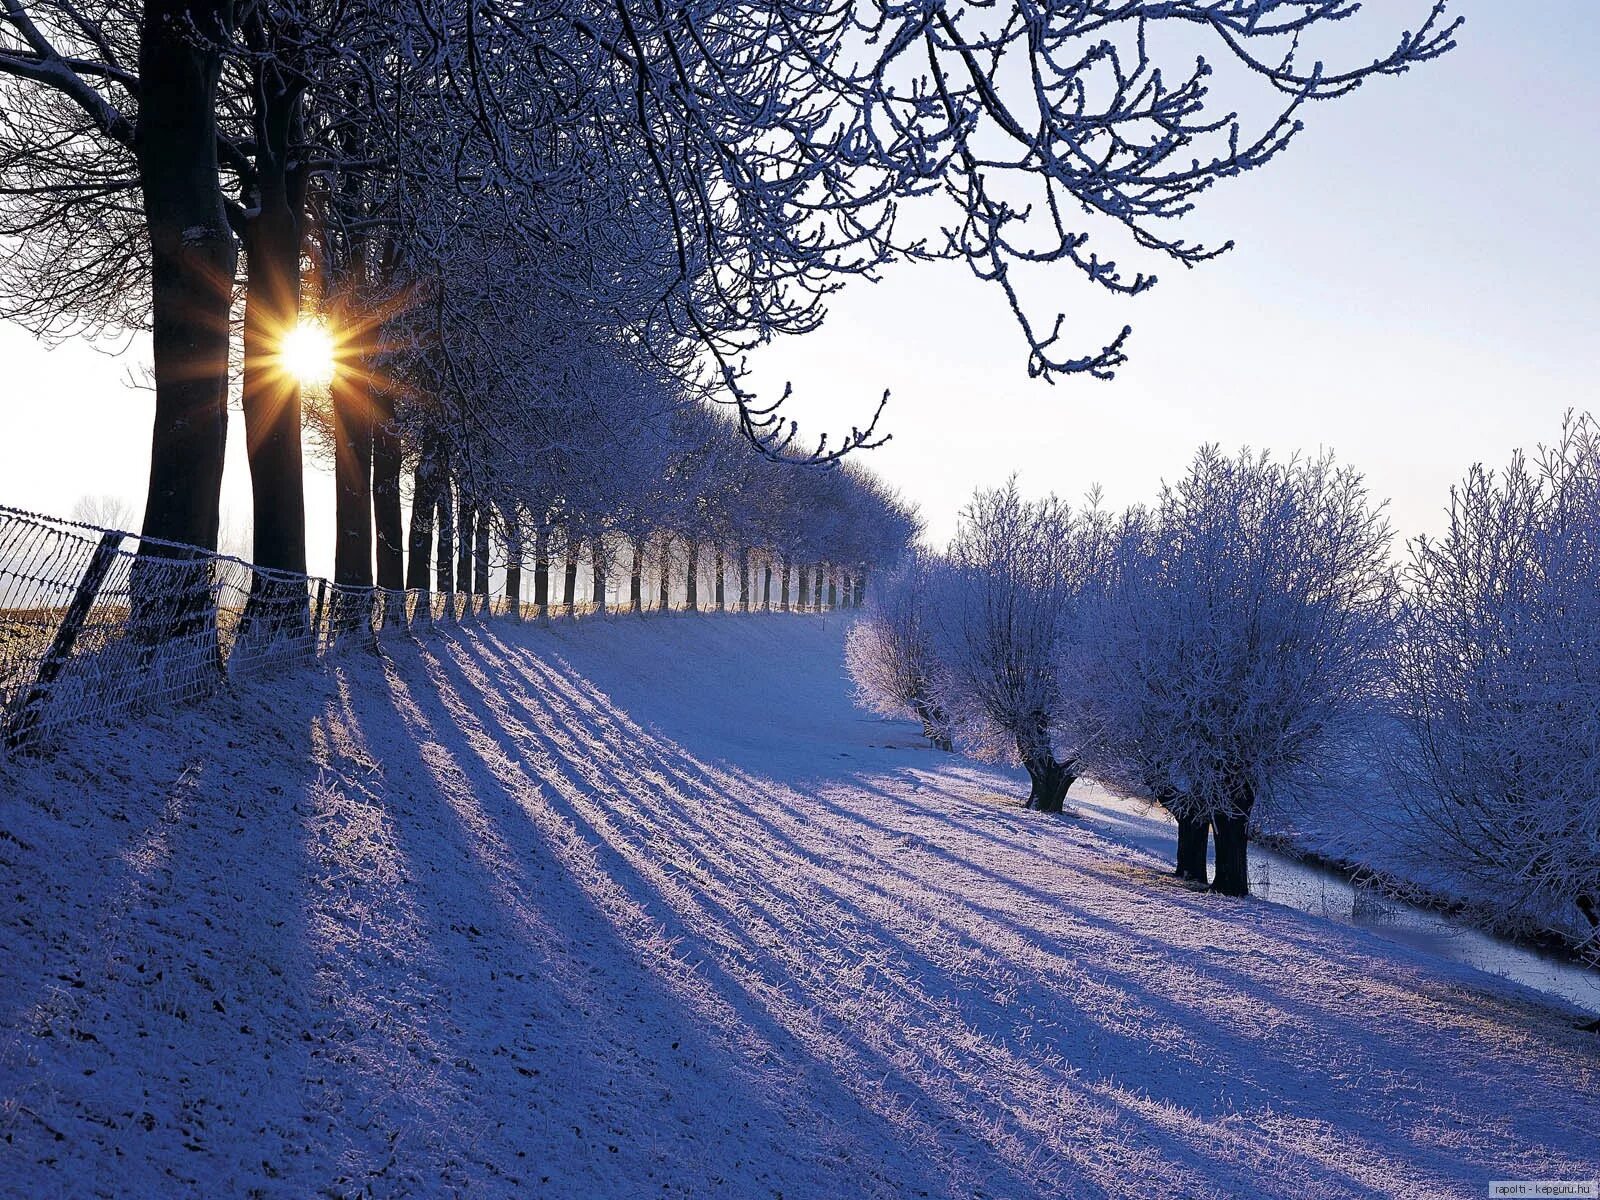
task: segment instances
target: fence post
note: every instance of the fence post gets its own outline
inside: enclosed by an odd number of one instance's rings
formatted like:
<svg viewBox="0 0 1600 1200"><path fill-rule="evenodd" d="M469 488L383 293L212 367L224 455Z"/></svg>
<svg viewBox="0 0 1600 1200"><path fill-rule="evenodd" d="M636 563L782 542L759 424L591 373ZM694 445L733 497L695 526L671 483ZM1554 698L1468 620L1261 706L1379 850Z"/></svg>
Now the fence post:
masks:
<svg viewBox="0 0 1600 1200"><path fill-rule="evenodd" d="M317 593L312 624L313 644L313 650L314 656L318 651L317 646L322 639L322 624L326 595L327 579L318 577L317 582Z"/></svg>
<svg viewBox="0 0 1600 1200"><path fill-rule="evenodd" d="M71 656L79 635L125 535L120 532L108 531L103 534L77 587L73 598L41 662L36 679L9 725L6 734L6 746L13 751L22 747L37 727L41 710L55 681Z"/></svg>

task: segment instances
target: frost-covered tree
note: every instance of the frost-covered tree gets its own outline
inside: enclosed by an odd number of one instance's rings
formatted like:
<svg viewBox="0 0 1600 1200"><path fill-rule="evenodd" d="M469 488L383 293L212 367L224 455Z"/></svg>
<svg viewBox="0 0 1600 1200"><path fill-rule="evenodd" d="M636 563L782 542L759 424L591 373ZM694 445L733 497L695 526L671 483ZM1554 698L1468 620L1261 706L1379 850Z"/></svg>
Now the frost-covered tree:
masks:
<svg viewBox="0 0 1600 1200"><path fill-rule="evenodd" d="M1203 882L1208 825L1216 839L1215 891L1248 895L1247 843L1258 800L1286 802L1296 789L1342 761L1366 725L1365 719L1386 675L1396 584L1388 553L1391 535L1381 507L1371 502L1359 474L1326 456L1280 462L1244 451L1233 459L1205 446L1182 481L1165 488L1155 512L1127 521L1107 580L1084 606L1083 669L1077 685L1099 714L1087 756L1096 776L1165 804L1180 821L1180 874Z"/></svg>
<svg viewBox="0 0 1600 1200"><path fill-rule="evenodd" d="M939 750L953 749L948 716L940 706L935 680L939 666L930 623L930 588L935 568L934 558L924 551L914 551L881 579L870 601L846 638L846 664L855 685L859 704L881 715L895 717L913 716L920 721L924 734Z"/></svg>
<svg viewBox="0 0 1600 1200"><path fill-rule="evenodd" d="M1061 811L1068 788L1080 772L1077 747L1059 744L1062 692L1059 649L1067 624L1075 618L1077 598L1097 568L1103 523L1092 511L1079 519L1067 504L1052 495L1036 502L1023 499L1013 478L1003 489L980 491L965 510L942 569L933 575L934 620L939 661L936 696L953 721L963 746L982 756L1014 760L1026 768L1032 783L1027 806L1053 812Z"/></svg>
<svg viewBox="0 0 1600 1200"><path fill-rule="evenodd" d="M1402 792L1431 836L1428 849L1493 893L1518 916L1540 924L1580 917L1600 940L1600 429L1588 415L1566 419L1560 440L1528 459L1518 453L1499 475L1479 465L1452 491L1447 532L1437 540L1422 538L1412 544L1400 655L1401 712L1416 743L1396 756L1404 777Z"/></svg>

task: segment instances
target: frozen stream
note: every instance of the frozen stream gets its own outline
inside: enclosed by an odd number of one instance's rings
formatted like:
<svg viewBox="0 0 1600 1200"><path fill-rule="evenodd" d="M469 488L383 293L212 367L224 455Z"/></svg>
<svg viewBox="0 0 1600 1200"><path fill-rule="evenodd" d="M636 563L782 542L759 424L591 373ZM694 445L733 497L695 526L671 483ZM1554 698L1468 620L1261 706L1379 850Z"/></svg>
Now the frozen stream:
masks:
<svg viewBox="0 0 1600 1200"><path fill-rule="evenodd" d="M1451 915L1420 908L1367 889L1355 887L1337 872L1252 844L1250 870L1252 893L1262 899L1372 930L1383 937L1434 953L1447 960L1463 963L1565 1000L1595 1015L1600 1015L1600 972L1559 956L1493 936ZM1172 823L1163 815L1146 811L1137 803L1116 798L1091 785L1082 793L1074 792L1071 803L1091 819L1114 827L1122 837L1139 842L1165 856L1172 854Z"/></svg>
<svg viewBox="0 0 1600 1200"><path fill-rule="evenodd" d="M1495 937L1449 915L1416 907L1367 888L1356 887L1334 871L1260 847L1251 847L1251 887L1260 898L1372 930L1382 936L1461 962L1566 1000L1600 1016L1600 972L1563 958Z"/></svg>

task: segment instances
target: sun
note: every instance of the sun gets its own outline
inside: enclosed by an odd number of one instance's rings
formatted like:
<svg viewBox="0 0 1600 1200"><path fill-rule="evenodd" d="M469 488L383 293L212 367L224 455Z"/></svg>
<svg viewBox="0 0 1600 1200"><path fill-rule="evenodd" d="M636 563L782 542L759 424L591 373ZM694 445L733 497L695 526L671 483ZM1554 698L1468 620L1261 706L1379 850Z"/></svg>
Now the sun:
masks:
<svg viewBox="0 0 1600 1200"><path fill-rule="evenodd" d="M336 363L334 339L324 324L317 319L303 319L284 336L280 344L279 357L284 371L298 380L302 386L319 387L329 385L334 378Z"/></svg>

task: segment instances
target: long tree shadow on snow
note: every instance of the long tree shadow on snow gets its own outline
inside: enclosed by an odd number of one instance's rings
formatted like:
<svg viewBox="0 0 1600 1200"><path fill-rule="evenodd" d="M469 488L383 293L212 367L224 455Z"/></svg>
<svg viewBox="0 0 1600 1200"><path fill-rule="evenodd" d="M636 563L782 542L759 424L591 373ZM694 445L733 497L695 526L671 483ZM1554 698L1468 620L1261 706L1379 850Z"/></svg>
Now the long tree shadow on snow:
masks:
<svg viewBox="0 0 1600 1200"><path fill-rule="evenodd" d="M889 934L871 910L914 900L935 929L939 913L961 908L982 921L980 938L966 940L968 953L990 945L998 914L872 856L859 857L847 874L897 879L897 888L841 896L824 881L841 873L837 847L853 838L880 846L889 830L877 821L828 801L811 785L804 792L725 762L701 763L681 747L642 729L589 678L568 665L489 636L461 639L465 658L479 660L483 674L461 685L503 688L520 716L544 716L559 732L546 743L561 756L578 756L580 774L591 786L610 787L618 795L643 792L648 806L591 828L618 845L615 855L648 864L649 858L678 855L707 872L722 863L720 881L732 896L756 896L758 916L779 934L827 947L831 937L806 910L825 894L837 914L836 942L847 928L856 941L848 949L877 956L910 982L896 1011L903 1017L971 993L970 981L931 967L927 945L910 946ZM1393 1030L1359 1029L1336 1037L1319 1060L1299 1065L1322 1086L1361 1111L1329 1129L1327 1096L1304 1109L1287 1099L1273 1116L1274 1136L1255 1137L1235 1120L1242 1103L1266 1103L1302 1090L1307 1081L1294 1070L1268 1070L1262 1078L1247 1078L1272 1060L1271 1029L1320 1030L1342 1015L1337 1004L1310 1006L1282 994L1269 973L1250 974L1207 956L1203 970L1187 972L1202 991L1175 1004L1169 978L1136 977L1118 964L1179 950L1173 969L1197 949L1073 906L1064 891L1035 889L1038 902L1052 903L1080 929L1092 929L1104 943L1093 967L1099 987L1118 996L1125 1006L1112 1030L1093 1013L1081 1014L1077 1038L1090 1031L1101 1049L1120 1038L1109 1058L1135 1067L1101 1071L1085 1102L1115 1097L1135 1111L1134 1127L1100 1131L1160 1144L1173 1157L1162 1164L1169 1178L1216 1176L1257 1155L1291 1161L1298 1179L1319 1179L1336 1194L1364 1186L1344 1168L1352 1144L1363 1146L1370 1162L1383 1157L1378 1140L1394 1133L1368 1115L1386 1093L1336 1084L1329 1059L1340 1054L1368 1060ZM1026 1094L1045 1084L1066 1089L1078 1065L1068 1061L1065 1072L1038 1074L1036 1063L1007 1064L1025 1080L1000 1108L1014 1124L999 1141L1014 1150L1032 1143L1068 1157L1084 1148L1041 1136L1038 1097ZM690 936L739 939L750 912L712 909L700 898L693 909L643 865L633 871L633 883L658 889L662 902ZM1009 1006L978 1015L978 1021L1026 1035L1036 1026L1053 1029L1064 1050L1073 1048L1054 1017L1073 1006L1057 978L1031 980L1033 1023L1005 1019ZM1422 1179L1453 1178L1464 1186L1482 1175L1465 1174L1460 1149L1431 1145L1423 1135L1388 1167ZM977 1126L996 1117L986 1106L994 1082L971 1075L962 1081L971 1091L943 1095L941 1120L961 1112ZM1384 1078L1428 1076L1428 1054L1398 1051L1392 1041L1382 1053ZM1197 1041L1192 1063L1204 1073L1201 1079L1172 1079L1175 1054L1162 1062L1161 1045L1179 1034ZM1286 958L1299 950L1329 951L1327 940L1302 942L1293 919L1246 923L1270 937L1287 934ZM1196 917L1205 901L1182 895L1157 896L1103 877L1096 882L1120 886L1131 903L1187 903L1189 911L1165 914L1180 921ZM1214 1029L1219 1013L1205 991L1246 999L1245 1010L1229 1014L1243 1033ZM1008 922L1029 957L1045 952L1049 938L1030 926ZM1516 1138L1542 1140L1537 1116L1519 1110L1506 1150ZM794 964L765 949L767 973L781 978ZM989 883L1015 894L1030 884L1010 873ZM831 810L825 831L796 814ZM961 1032L971 1053L986 1039L969 1025ZM1344 967L1369 969L1382 960L1361 954ZM1485 1170L1495 1162L1495 1143L1480 1145ZM938 1081L920 1077L911 1090L939 1091ZM787 843L788 861L778 861L766 847ZM1413 980L1385 981L1403 999ZM773 926L774 913L793 912L792 924ZM1237 1087L1218 1087L1230 1074L1244 1078ZM1425 1126L1432 1115L1421 1105L1414 1115ZM885 794L884 806L904 805L904 798ZM1485 1013L1461 1014L1483 1024ZM702 892L719 876L699 880ZM1229 925L1212 917L1220 934ZM1001 847L1025 855L1029 847ZM773 880L792 884L787 894Z"/></svg>
<svg viewBox="0 0 1600 1200"><path fill-rule="evenodd" d="M818 794L700 760L643 729L577 671L492 637L461 638L462 663L476 658L481 670L460 684L505 693L490 704L513 744L540 742L604 800L588 818L591 834L612 844L611 868L631 860L630 885L657 890L651 913L687 939L718 944L756 966L755 992L800 985L810 1005L835 1005L846 1042L831 1047L843 1078L861 1070L858 1042L890 1045L902 1092L939 1099L935 1122L968 1122L1038 1184L1072 1178L1064 1163L1104 1180L1102 1146L1160 1143L1160 1168L1168 1179L1226 1175L1242 1152L1299 1157L1298 1178L1320 1178L1338 1194L1356 1184L1334 1154L1290 1149L1281 1135L1250 1148L1251 1134L1216 1125L1200 1130L1167 1112L1175 1106L1189 1119L1232 1116L1239 1105L1229 1090L1271 1095L1273 1088L1217 1088L1218 1074L1262 1057L1262 1035L1201 1037L1214 1073L1176 1086L1152 1055L1151 1029L1114 1034L1090 1021L1101 1054L1120 1036L1111 1058L1147 1064L1120 1083L1113 1072L1079 1099L1104 1107L1109 1093L1138 1109L1132 1124L1041 1098L1053 1088L1069 1092L1074 1066L1041 1068L1053 1052L1048 1044L1037 1061L1009 1061L994 1048L994 1035L1060 1028L1050 1008L1071 1008L1055 979L1032 980L1034 1022L1005 1018L1014 1002L944 1029L924 1015L956 1002L972 1006L975 981L931 966L930 949L891 935L875 910L907 903L907 895L881 889L842 896L826 881L839 875L890 877L895 871L869 854L841 873L836 860L841 831L874 838L875 822L834 808L831 825L821 830L804 813L821 814ZM1171 1000L1156 987L1096 960L1093 973L1133 1011L1169 1011L1153 1026L1171 1026ZM932 1072L915 1066L915 1037L947 1043L938 1051L1004 1069ZM804 960L782 946L838 953L875 966L870 979L843 961L832 976L806 973ZM1418 1146L1396 1170L1459 1173L1459 1157ZM1101 930L1121 937L1116 956L1151 955L1174 947L1101 921ZM955 895L926 893L911 897L934 931L941 913L972 904ZM1208 965L1204 984L1262 990L1263 982ZM1298 1012L1276 997L1266 1023L1326 1021L1323 1011ZM1347 1141L1370 1145L1379 1128L1353 1116L1342 1133ZM1099 1131L1099 1139L1059 1139L1050 1128L1075 1121ZM1028 1165L1030 1148L1063 1156L1044 1173ZM992 922L964 944L969 955L983 952L995 929ZM1215 1008L1181 1009L1185 1028L1205 1025ZM687 894L661 863L674 864L697 885ZM1013 938L1035 938L1024 956L1040 954L1038 931L1012 927ZM871 1003L850 1005L846 992L864 987ZM882 980L910 981L886 995ZM709 900L714 889L732 898L720 905ZM1074 918L1087 926L1099 919L1083 912Z"/></svg>

